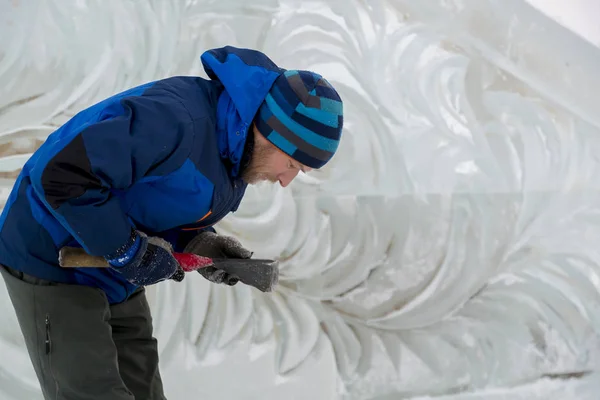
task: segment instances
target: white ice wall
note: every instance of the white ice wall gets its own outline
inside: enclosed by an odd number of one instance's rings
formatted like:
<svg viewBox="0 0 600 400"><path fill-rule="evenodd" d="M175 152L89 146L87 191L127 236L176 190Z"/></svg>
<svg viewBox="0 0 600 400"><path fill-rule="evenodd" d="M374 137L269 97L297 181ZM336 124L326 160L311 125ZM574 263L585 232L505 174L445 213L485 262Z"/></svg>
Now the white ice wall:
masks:
<svg viewBox="0 0 600 400"><path fill-rule="evenodd" d="M525 0L530 4L549 17L555 20L565 27L579 35L591 43L600 47L600 25L597 18L600 14L600 2L593 0L570 0L566 2L562 0Z"/></svg>
<svg viewBox="0 0 600 400"><path fill-rule="evenodd" d="M282 259L282 286L275 294L264 295L241 285L231 288L217 287L192 274L183 284L167 282L150 289L165 385L170 399L392 399L444 395L443 399L593 398L600 389L596 372L600 353L600 194L600 114L598 110L600 51L588 41L560 26L520 0L398 0L358 1L240 0L40 1L0 2L0 203L5 201L16 172L29 155L50 132L83 107L134 84L174 74L201 74L199 55L208 48L228 44L261 49L284 67L313 69L324 73L345 98L346 132L339 154L328 168L301 178L287 190L267 185L250 189L239 211L218 225L219 232L235 235L260 256ZM0 399L35 399L41 397L7 296L0 280ZM567 383L555 377L580 372L585 377ZM484 394L459 395L488 389Z"/></svg>

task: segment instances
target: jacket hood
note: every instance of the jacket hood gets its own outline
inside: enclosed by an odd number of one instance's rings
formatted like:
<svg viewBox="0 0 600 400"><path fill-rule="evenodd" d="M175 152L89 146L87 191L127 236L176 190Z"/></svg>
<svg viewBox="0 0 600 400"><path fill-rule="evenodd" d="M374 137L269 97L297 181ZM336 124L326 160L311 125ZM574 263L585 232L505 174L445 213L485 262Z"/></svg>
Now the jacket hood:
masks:
<svg viewBox="0 0 600 400"><path fill-rule="evenodd" d="M263 53L255 50L226 46L221 48L211 49L202 54L201 59L204 69L210 79L221 83L224 88L217 105L217 129L219 133L219 145L222 157L229 158L233 165L233 176L237 175L248 131L256 114L278 76L286 70L279 67Z"/></svg>

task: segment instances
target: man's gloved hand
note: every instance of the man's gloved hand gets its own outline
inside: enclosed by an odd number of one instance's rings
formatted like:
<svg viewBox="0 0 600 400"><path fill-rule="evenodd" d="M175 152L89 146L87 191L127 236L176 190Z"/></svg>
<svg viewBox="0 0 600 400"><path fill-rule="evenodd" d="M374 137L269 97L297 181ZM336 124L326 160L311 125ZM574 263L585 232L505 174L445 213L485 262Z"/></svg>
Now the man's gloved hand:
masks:
<svg viewBox="0 0 600 400"><path fill-rule="evenodd" d="M160 245L153 243L143 232L133 231L129 241L120 249L114 254L104 257L112 268L122 274L127 280L136 285L145 286L154 284L171 278L181 268L169 249Z"/></svg>
<svg viewBox="0 0 600 400"><path fill-rule="evenodd" d="M195 236L187 245L184 250L185 253L191 253L210 258L234 258L249 259L254 253L243 247L241 243L235 238L230 236L222 236L210 231L204 231ZM197 270L202 276L211 282L233 286L240 280L235 276L229 274L222 270L212 267L205 267Z"/></svg>

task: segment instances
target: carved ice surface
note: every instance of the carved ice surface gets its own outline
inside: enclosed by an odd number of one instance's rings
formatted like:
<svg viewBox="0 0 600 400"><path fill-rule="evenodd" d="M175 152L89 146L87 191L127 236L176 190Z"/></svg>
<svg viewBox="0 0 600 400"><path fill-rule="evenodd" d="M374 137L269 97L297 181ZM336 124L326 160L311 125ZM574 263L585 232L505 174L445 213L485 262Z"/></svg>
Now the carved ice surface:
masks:
<svg viewBox="0 0 600 400"><path fill-rule="evenodd" d="M184 283L164 282L149 289L168 398L271 399L392 399L444 395L442 399L590 398L600 390L597 371L600 352L600 114L598 110L600 51L520 0L384 0L368 2L353 0L260 0L186 0L114 2L64 0L0 2L0 200L3 206L19 168L47 135L81 109L109 95L139 83L176 74L204 74L198 57L206 49L227 44L262 49L283 67L319 70L338 88L345 102L345 138L333 162L321 171L302 176L288 189L264 185L251 188L240 209L216 226L219 232L236 236L258 256L281 259L281 286L275 294L264 294L246 286L220 287L193 273ZM6 291L2 289L0 323L0 399L41 398ZM582 372L583 377L566 383L555 378Z"/></svg>

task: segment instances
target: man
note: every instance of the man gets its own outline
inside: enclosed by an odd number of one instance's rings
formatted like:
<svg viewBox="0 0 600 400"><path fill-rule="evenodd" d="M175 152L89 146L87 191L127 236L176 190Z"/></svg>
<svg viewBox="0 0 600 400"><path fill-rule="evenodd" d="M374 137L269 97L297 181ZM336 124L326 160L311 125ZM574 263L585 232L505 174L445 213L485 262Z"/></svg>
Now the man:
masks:
<svg viewBox="0 0 600 400"><path fill-rule="evenodd" d="M24 166L0 218L0 267L26 343L27 348L46 399L164 399L155 340L152 335L152 322L143 287L169 279L179 267L171 252L148 239L154 236L167 240L177 252L188 248L201 255L248 258L253 254L233 238L218 236L212 226L239 206L247 185L266 180L287 186L300 172L324 166L337 150L343 126L342 100L332 86L317 73L279 68L265 55L255 50L226 47L207 51L200 57L209 80L196 77L174 77L145 84L111 97L83 111L53 133ZM104 257L112 268L61 268L57 259L62 246L80 246L90 254ZM226 282L224 272L213 269L202 275L214 283Z"/></svg>

